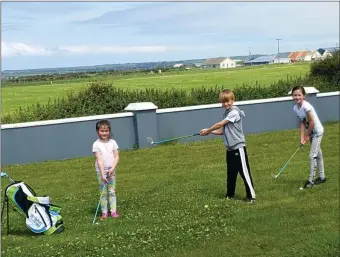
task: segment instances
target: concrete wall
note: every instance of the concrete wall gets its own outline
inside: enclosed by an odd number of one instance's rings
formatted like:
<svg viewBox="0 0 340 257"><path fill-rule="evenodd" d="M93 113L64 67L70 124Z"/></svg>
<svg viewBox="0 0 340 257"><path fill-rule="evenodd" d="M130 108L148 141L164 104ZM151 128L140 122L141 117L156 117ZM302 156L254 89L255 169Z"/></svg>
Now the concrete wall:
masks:
<svg viewBox="0 0 340 257"><path fill-rule="evenodd" d="M200 129L208 127L221 120L224 111L220 104L215 104L164 109L159 109L151 103L130 104L125 113L76 118L48 121L1 125L1 156L3 165L12 164L22 164L52 160L59 160L92 155L92 144L97 138L95 123L101 119L107 119L112 123L113 135L117 141L121 150L130 149L137 145L141 148L153 147L145 141L147 136L151 136L156 141L190 134L199 133ZM286 97L238 102L234 103L245 112L246 116L243 123L245 134L274 131L297 128L299 123L292 109L294 104L291 97ZM318 94L314 93L307 96L307 100L314 106L322 122L339 121L339 102L340 96L339 92ZM216 136L211 135L206 137L198 136L179 140L183 142L189 142L199 140L205 140Z"/></svg>
<svg viewBox="0 0 340 257"><path fill-rule="evenodd" d="M102 118L110 120L113 130L113 136L118 139L121 149L127 149L132 148L136 141L136 137L134 127L133 113L125 113L123 114L117 114L75 118L49 121L2 125L1 128L1 161L2 165L11 164L22 164L52 160L60 160L79 157L88 156L92 154L92 144L97 138L95 127L96 122Z"/></svg>

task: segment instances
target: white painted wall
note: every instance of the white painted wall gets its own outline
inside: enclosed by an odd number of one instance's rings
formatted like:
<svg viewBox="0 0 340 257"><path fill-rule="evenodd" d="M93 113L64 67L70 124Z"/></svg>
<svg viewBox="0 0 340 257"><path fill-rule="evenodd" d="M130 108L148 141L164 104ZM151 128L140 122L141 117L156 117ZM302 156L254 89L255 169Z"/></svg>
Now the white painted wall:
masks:
<svg viewBox="0 0 340 257"><path fill-rule="evenodd" d="M276 58L274 59L274 63L277 63L275 64L280 63L290 63L290 59L288 58L278 58L280 59Z"/></svg>
<svg viewBox="0 0 340 257"><path fill-rule="evenodd" d="M229 58L227 58L220 63L220 68L235 68L236 66L236 62Z"/></svg>

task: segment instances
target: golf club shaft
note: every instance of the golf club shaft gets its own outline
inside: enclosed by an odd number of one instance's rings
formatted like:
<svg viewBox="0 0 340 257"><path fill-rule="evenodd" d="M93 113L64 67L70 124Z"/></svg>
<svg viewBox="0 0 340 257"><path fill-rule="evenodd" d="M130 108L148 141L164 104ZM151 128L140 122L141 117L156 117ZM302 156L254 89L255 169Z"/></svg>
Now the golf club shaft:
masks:
<svg viewBox="0 0 340 257"><path fill-rule="evenodd" d="M100 206L100 202L105 188L106 188L106 184L104 184L103 189L102 188L100 196L96 210L96 211L93 221L93 225L94 223Z"/></svg>
<svg viewBox="0 0 340 257"><path fill-rule="evenodd" d="M281 169L277 175L275 176L279 176L283 171L288 164L298 151L302 146L301 144L297 149L285 164Z"/></svg>
<svg viewBox="0 0 340 257"><path fill-rule="evenodd" d="M7 177L11 182L15 183L15 181L10 177L9 176L6 172L1 172L1 177Z"/></svg>
<svg viewBox="0 0 340 257"><path fill-rule="evenodd" d="M194 134L183 136L173 138L159 141L155 142L154 143L154 144L158 144L167 142L179 139L186 138L199 135L199 133L195 133L197 134Z"/></svg>

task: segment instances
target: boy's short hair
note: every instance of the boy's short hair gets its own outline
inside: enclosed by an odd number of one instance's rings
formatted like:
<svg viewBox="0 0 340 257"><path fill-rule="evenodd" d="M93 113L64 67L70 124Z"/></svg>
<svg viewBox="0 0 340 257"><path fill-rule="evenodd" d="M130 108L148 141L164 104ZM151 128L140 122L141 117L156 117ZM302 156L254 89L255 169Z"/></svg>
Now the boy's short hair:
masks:
<svg viewBox="0 0 340 257"><path fill-rule="evenodd" d="M221 103L226 102L235 101L235 96L233 92L234 91L228 90L230 89L226 89L222 91L221 90L219 97L219 99Z"/></svg>

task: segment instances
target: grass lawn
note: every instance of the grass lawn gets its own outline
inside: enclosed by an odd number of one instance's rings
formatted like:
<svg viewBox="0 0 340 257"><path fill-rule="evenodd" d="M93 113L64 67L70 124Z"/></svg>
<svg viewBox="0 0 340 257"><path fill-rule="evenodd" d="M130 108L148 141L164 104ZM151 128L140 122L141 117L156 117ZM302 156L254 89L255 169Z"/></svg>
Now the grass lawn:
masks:
<svg viewBox="0 0 340 257"><path fill-rule="evenodd" d="M275 65L270 65L258 67L241 67L236 69L218 70L203 70L183 71L176 73L166 73L160 74L117 76L100 77L96 78L106 81L112 81L115 87L126 89L136 89L155 88L166 89L171 88L188 89L205 86L207 87L219 85L225 85L231 88L235 87L244 83L253 84L257 81L261 84L266 85L282 79L287 79L287 76L294 77L305 76L309 71L310 63L302 63L304 64L284 65L279 66ZM15 86L3 87L1 92L2 104L2 113L4 114L15 110L22 106L28 106L38 103L47 103L49 98L53 98L59 96L65 96L72 89L76 91L80 90L86 86L89 81L80 79L65 81L56 81L52 84L48 83L36 85L32 84L22 84L22 86Z"/></svg>
<svg viewBox="0 0 340 257"><path fill-rule="evenodd" d="M325 134L322 145L327 183L315 187L309 190L298 190L309 175L308 151L309 145L299 151L283 173L277 179L271 178L271 173L277 173L298 146L299 130L291 130L273 133L247 135L247 145L257 198L257 202L253 204L246 203L242 200L245 195L243 181L238 177L237 188L237 200L228 200L224 199L225 189L225 153L222 140L216 139L188 144L164 145L149 149L122 151L118 172L117 186L118 208L122 218L102 221L97 225L91 225L99 197L99 190L93 165L95 161L92 157L36 164L7 166L2 168L14 179L26 181L40 196L47 195L53 198L52 203L61 206L66 229L62 233L49 236L36 236L26 226L22 216L14 212L10 212L11 228L9 237L5 235L7 229L2 225L2 256L79 256L170 257L175 256L186 257L219 257L223 256L240 257L258 256L265 257L317 256L330 257L338 256L339 244L339 122L325 125ZM2 188L9 183L6 179L2 179Z"/></svg>

